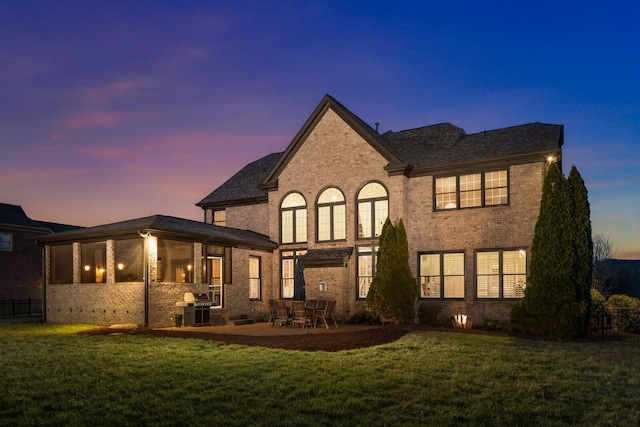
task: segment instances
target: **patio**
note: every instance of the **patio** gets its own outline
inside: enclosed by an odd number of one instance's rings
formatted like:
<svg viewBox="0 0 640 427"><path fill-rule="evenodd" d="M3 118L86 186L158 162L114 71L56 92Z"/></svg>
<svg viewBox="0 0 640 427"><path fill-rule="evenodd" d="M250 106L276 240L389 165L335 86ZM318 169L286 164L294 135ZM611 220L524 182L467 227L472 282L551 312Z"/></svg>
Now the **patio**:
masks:
<svg viewBox="0 0 640 427"><path fill-rule="evenodd" d="M350 333L383 328L379 325L373 325L365 324L361 325L349 324L340 324L338 328L332 327L328 329L323 327L311 328L293 327L289 326L285 327L278 325L273 326L267 322L252 323L254 324L236 325L230 324L219 326L202 326L184 327L154 328L154 330L190 333L196 332L199 333L252 336L260 337L271 336L285 336L306 335L323 334Z"/></svg>

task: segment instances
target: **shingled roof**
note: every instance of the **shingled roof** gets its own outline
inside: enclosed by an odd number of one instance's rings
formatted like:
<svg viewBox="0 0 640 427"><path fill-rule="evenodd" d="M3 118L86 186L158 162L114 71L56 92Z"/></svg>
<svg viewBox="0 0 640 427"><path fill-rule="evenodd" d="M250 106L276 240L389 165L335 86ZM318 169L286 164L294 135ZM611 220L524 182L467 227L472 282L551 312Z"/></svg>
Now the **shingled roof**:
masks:
<svg viewBox="0 0 640 427"><path fill-rule="evenodd" d="M224 206L232 204L240 204L268 202L267 192L258 186L280 158L283 152L270 154L247 165L195 205L205 208L207 207Z"/></svg>
<svg viewBox="0 0 640 427"><path fill-rule="evenodd" d="M473 164L499 163L510 164L521 162L539 161L550 154L558 154L564 142L564 129L562 125L546 124L538 122L476 133L467 135L464 130L449 123L444 123L396 132L389 131L381 135L329 95L325 96L284 152L271 154L249 164L197 204L203 208L253 203L268 202L266 190L277 187L277 177L317 123L329 108L334 111L369 143L389 162L385 169L390 175L403 174L410 177L459 168L465 168Z"/></svg>
<svg viewBox="0 0 640 427"><path fill-rule="evenodd" d="M161 215L152 216L70 231L44 236L37 239L40 243L61 243L77 241L88 241L97 239L125 237L137 237L148 232L153 235L161 237L185 240L191 240L211 244L216 244L255 249L272 250L278 247L267 236L251 231L213 225L202 222Z"/></svg>
<svg viewBox="0 0 640 427"><path fill-rule="evenodd" d="M36 229L43 232L51 232L53 233L82 228L78 226L42 221L34 220L28 217L21 206L3 203L0 203L0 225L7 227L14 227Z"/></svg>

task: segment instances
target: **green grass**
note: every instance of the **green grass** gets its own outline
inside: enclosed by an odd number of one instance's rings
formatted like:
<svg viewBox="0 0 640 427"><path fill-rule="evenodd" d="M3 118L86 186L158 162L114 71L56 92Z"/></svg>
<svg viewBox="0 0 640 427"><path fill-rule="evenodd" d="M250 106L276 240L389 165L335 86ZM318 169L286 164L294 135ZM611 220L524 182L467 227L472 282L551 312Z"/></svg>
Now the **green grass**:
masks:
<svg viewBox="0 0 640 427"><path fill-rule="evenodd" d="M487 336L438 332L411 333L393 344L335 353L275 350L190 339L158 338L137 335L81 336L76 333L89 326L22 325L0 324L0 425L292 425L393 425L498 425L502 426L531 425L585 425L610 426L638 425L640 421L640 346L636 343L556 343Z"/></svg>

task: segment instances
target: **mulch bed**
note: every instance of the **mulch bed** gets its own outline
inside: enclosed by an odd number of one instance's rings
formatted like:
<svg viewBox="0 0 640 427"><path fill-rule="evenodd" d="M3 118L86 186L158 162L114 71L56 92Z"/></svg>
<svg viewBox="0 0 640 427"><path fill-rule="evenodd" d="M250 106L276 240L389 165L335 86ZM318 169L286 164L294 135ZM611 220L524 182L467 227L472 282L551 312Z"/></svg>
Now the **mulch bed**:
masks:
<svg viewBox="0 0 640 427"><path fill-rule="evenodd" d="M229 344L237 344L290 350L313 351L324 351L331 352L368 347L394 342L408 333L414 331L421 331L432 330L465 333L500 335L507 335L503 332L494 332L478 329L472 329L468 330L412 324L381 326L381 327L353 332L322 334L276 336L255 336L209 333L211 332L189 331L157 330L146 328L116 330L109 328L98 328L80 332L83 335L100 335L123 334L148 335L159 337L168 337L210 340L222 342Z"/></svg>

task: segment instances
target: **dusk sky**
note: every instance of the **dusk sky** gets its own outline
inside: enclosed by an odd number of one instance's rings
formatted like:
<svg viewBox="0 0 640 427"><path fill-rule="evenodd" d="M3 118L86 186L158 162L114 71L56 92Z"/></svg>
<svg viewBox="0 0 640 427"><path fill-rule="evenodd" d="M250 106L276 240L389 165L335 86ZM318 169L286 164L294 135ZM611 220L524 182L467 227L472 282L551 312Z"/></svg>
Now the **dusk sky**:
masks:
<svg viewBox="0 0 640 427"><path fill-rule="evenodd" d="M284 150L327 92L371 126L380 122L380 133L448 122L471 133L539 121L565 125L564 173L575 163L588 186L594 233L609 237L618 258L640 259L640 1L445 2L307 1L0 1L0 202L21 205L31 219L89 226L159 214L202 220L204 211L194 205L248 163L270 153Z"/></svg>

